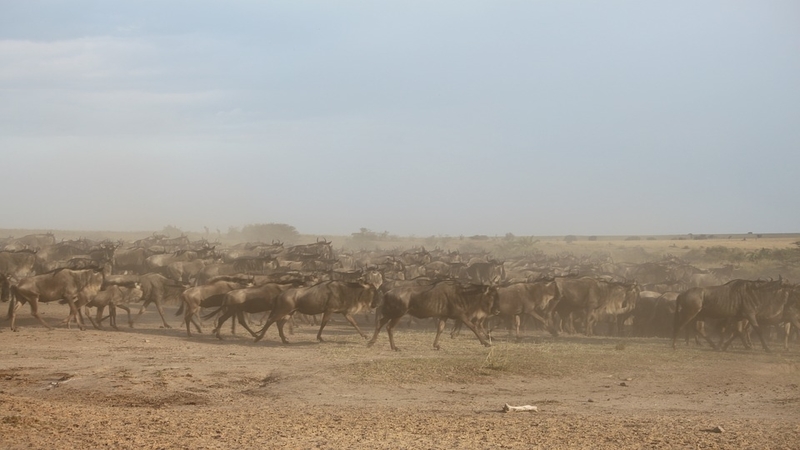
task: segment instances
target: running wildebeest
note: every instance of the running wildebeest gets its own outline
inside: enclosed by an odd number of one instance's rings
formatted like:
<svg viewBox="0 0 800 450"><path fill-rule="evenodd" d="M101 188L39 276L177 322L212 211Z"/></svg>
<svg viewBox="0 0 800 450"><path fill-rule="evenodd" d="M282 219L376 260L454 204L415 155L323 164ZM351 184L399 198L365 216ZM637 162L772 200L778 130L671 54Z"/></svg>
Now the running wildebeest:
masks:
<svg viewBox="0 0 800 450"><path fill-rule="evenodd" d="M65 299L70 308L70 314L66 321L68 329L73 318L75 318L81 330L85 329L79 308L90 301L103 286L103 273L92 270L80 270L60 269L53 272L26 278L22 280L17 284L9 287L14 298L9 306L9 316L11 320L11 329L15 331L16 302L26 303L30 305L32 315L43 325L48 328L53 328L40 317L37 304Z"/></svg>
<svg viewBox="0 0 800 450"><path fill-rule="evenodd" d="M262 339L271 324L278 322L279 334L283 343L288 343L282 327L295 312L308 315L323 314L317 337L317 341L323 341L321 334L333 313L341 313L363 338L368 338L360 329L352 316L358 312L369 307L374 301L378 291L371 284L367 284L339 281L325 281L309 287L301 287L289 289L280 295L264 327L259 331L256 342Z"/></svg>
<svg viewBox="0 0 800 450"><path fill-rule="evenodd" d="M733 280L721 286L691 288L677 297L676 304L672 346L676 348L677 335L681 329L693 320L713 319L740 320L746 319L753 328L760 340L765 351L771 352L765 341L759 321L766 322L778 322L783 318L785 306L789 298L790 286L781 279L774 281ZM719 348L705 333L702 329L698 329L701 335L715 350ZM728 343L722 346L727 347Z"/></svg>
<svg viewBox="0 0 800 450"><path fill-rule="evenodd" d="M184 321L186 325L187 335L191 337L190 323L195 325L198 333L202 333L201 328L196 316L201 308L216 306L221 306L218 304L210 304L204 301L216 295L225 293L235 289L242 289L252 282L252 276L247 282L240 277L220 277L216 279L212 279L210 284L192 287L185 290L180 296L182 303L175 315L179 315L184 312Z"/></svg>
<svg viewBox="0 0 800 450"><path fill-rule="evenodd" d="M392 350L398 350L394 342L393 329L403 316L407 314L417 318L434 318L438 320L436 336L433 345L434 349L439 349L438 341L448 319L459 320L472 331L483 345L491 346L472 322L473 319L498 313L498 295L496 287L480 285L462 285L454 281L447 280L428 285L411 284L395 288L388 291L378 309L379 319L376 323L374 335L367 345L371 346L375 343L382 327L386 326Z"/></svg>
<svg viewBox="0 0 800 450"><path fill-rule="evenodd" d="M213 332L217 338L221 340L220 330L225 321L233 316L253 337L257 337L257 333L250 329L244 316L245 313L251 314L271 311L274 307L276 299L289 288L295 288L301 286L303 282L294 281L285 283L267 283L257 286L233 290L222 294L223 298L219 308L203 316L203 319L208 319L221 312L221 316L217 320L217 324Z"/></svg>

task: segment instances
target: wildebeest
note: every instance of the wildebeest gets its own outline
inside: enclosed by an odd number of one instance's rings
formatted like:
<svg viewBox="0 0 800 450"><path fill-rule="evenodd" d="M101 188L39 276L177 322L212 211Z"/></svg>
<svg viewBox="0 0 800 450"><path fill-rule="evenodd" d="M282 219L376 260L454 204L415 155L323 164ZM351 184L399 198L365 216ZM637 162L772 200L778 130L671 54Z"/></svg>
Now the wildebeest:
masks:
<svg viewBox="0 0 800 450"><path fill-rule="evenodd" d="M38 302L51 302L65 299L70 308L70 314L66 321L68 328L73 317L75 317L81 330L85 329L79 308L93 298L103 285L103 273L92 270L83 270L75 271L68 269L60 269L53 272L26 278L22 280L16 285L11 285L10 290L14 298L9 306L9 316L11 320L11 329L16 331L15 322L17 302L26 303L30 305L32 315L43 325L48 328L53 328L41 318L38 312Z"/></svg>
<svg viewBox="0 0 800 450"><path fill-rule="evenodd" d="M204 300L216 295L225 293L232 290L246 287L246 281L239 277L221 277L212 280L210 284L188 288L180 295L181 301L181 306L176 313L177 316L184 312L184 320L188 336L191 337L190 324L194 324L199 334L203 332L196 317L196 315L201 308L216 306L221 306L218 304L212 304L204 303Z"/></svg>
<svg viewBox="0 0 800 450"><path fill-rule="evenodd" d="M108 307L110 324L114 329L118 329L116 321L116 308L118 307L126 311L128 316L128 323L131 328L133 324L128 303L138 301L142 295L142 291L136 287L129 287L114 285L108 285L90 300L85 306L86 315L90 320L95 328L99 329L103 328L101 324L104 319L102 315L105 308ZM97 308L96 319L92 319L88 309L91 307Z"/></svg>
<svg viewBox="0 0 800 450"><path fill-rule="evenodd" d="M556 279L559 295L555 301L551 302L550 315L552 319L552 313L558 307L560 316L563 312L567 314L577 312L582 314L586 322L585 335L592 335L594 323L601 314L617 316L633 311L639 296L639 288L637 284L632 284L613 282L587 277L575 278L563 277Z"/></svg>
<svg viewBox="0 0 800 450"><path fill-rule="evenodd" d="M549 308L550 303L558 297L558 287L555 281L541 281L537 282L528 282L516 283L506 286L497 287L499 316L508 319L513 319L516 340L520 339L519 333L521 318L524 315L538 320L548 327L553 326L542 316ZM549 330L554 334L556 330Z"/></svg>
<svg viewBox="0 0 800 450"><path fill-rule="evenodd" d="M136 273L142 273L147 271L146 264L146 259L158 253L155 250L141 247L136 247L122 250L117 250L114 255L114 269L116 272L127 271L132 271Z"/></svg>
<svg viewBox="0 0 800 450"><path fill-rule="evenodd" d="M36 252L32 250L20 250L16 251L0 251L0 274L5 274L19 278L21 278L33 275L36 262Z"/></svg>
<svg viewBox="0 0 800 450"><path fill-rule="evenodd" d="M165 319L162 305L166 299L172 295L177 296L190 286L177 282L157 273L149 273L138 277L138 280L142 294L142 306L133 321L137 320L144 312L150 303L154 303L161 318L164 328L171 328Z"/></svg>
<svg viewBox="0 0 800 450"><path fill-rule="evenodd" d="M633 335L641 337L672 337L672 332L676 297L680 294L676 292L668 292L661 294L657 292L647 291L640 292L640 299L637 303L633 313Z"/></svg>
<svg viewBox="0 0 800 450"><path fill-rule="evenodd" d="M397 287L388 291L378 309L380 319L376 321L375 333L367 345L374 345L381 329L385 325L389 336L390 346L394 351L398 350L394 342L393 329L403 316L407 314L417 318L434 318L438 320L436 336L433 345L434 349L439 349L438 341L448 319L459 320L472 331L483 345L491 346L472 322L474 318L484 317L498 313L498 295L496 287L480 285L463 285L454 281L447 280L428 285L413 284Z"/></svg>
<svg viewBox="0 0 800 450"><path fill-rule="evenodd" d="M323 314L317 337L317 341L323 341L321 334L333 313L341 313L363 338L367 337L359 328L352 315L364 309L369 308L374 301L377 291L373 285L340 281L325 281L312 286L288 289L279 296L264 327L259 331L256 342L262 339L271 324L278 322L279 334L283 343L288 343L283 330L284 325L291 315L297 312L308 315Z"/></svg>
<svg viewBox="0 0 800 450"><path fill-rule="evenodd" d="M505 271L503 262L492 261L486 262L475 262L469 265L466 269L466 275L472 283L486 285L497 284L505 279Z"/></svg>
<svg viewBox="0 0 800 450"><path fill-rule="evenodd" d="M225 321L233 317L255 338L258 334L250 329L244 317L244 313L252 314L270 311L274 308L276 299L287 289L299 287L302 283L295 281L287 283L267 283L257 286L233 290L223 294L221 305L218 309L203 316L203 319L208 319L221 312L220 316L217 320L217 324L213 332L217 338L221 340L220 330Z"/></svg>
<svg viewBox="0 0 800 450"><path fill-rule="evenodd" d="M756 332L765 351L770 351L764 338L760 322L776 323L782 320L791 288L780 279L776 281L767 281L733 280L723 285L701 288L691 288L677 297L674 319L673 348L676 347L677 336L680 330L693 320L714 319L723 319L728 321L747 320ZM719 348L703 331L699 330L703 338L714 348ZM723 346L729 345L730 341Z"/></svg>
<svg viewBox="0 0 800 450"><path fill-rule="evenodd" d="M4 248L5 250L14 251L26 249L30 249L35 250L54 245L56 241L53 233L47 233L43 234L34 234L23 236L23 237L11 240Z"/></svg>

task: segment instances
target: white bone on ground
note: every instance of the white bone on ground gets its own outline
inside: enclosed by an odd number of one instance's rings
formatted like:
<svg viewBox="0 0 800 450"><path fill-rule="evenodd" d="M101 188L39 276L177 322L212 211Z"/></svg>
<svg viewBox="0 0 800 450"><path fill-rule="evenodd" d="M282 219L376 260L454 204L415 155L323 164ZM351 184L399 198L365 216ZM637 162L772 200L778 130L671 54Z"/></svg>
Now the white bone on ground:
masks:
<svg viewBox="0 0 800 450"><path fill-rule="evenodd" d="M509 404L505 404L503 408L504 413L505 412L515 412L530 411L534 411L534 412L538 411L538 407L536 406L529 405L517 406L510 406Z"/></svg>

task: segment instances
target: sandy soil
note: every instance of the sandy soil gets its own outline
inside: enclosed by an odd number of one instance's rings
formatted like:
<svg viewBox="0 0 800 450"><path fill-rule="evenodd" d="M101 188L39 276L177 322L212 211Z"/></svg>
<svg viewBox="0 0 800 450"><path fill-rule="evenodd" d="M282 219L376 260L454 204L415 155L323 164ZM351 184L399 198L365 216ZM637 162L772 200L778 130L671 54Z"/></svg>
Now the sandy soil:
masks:
<svg viewBox="0 0 800 450"><path fill-rule="evenodd" d="M25 316L15 334L3 323L0 354L0 448L493 448L800 448L800 348L768 355L760 350L719 353L703 348L683 347L673 352L665 340L630 339L631 353L604 351L614 343L604 338L558 338L575 348L586 348L598 358L615 358L608 370L591 370L557 376L542 375L533 357L530 374L500 370L483 377L436 376L446 358L485 360L488 352L472 336L446 337L440 351L431 350L432 329L398 330L399 353L390 352L385 332L372 349L341 319L325 329L326 343L316 343L314 326L297 327L290 346L279 344L276 330L269 330L266 340L256 344L241 334L234 338L227 327L224 342L204 333L188 339L173 316L174 329L160 329L157 313L149 311L135 329L107 330L45 329ZM398 362L413 364L431 360L431 370L416 381L400 382L392 373L383 377L363 370L365 363L389 367ZM43 316L54 325L68 313L64 306L46 305ZM530 337L513 350L535 352L546 337ZM537 413L502 413L505 404L539 406ZM626 363L627 354L638 359L630 368ZM642 364L642 356L652 355L652 363ZM365 332L371 327L362 316ZM558 364L557 355L546 364Z"/></svg>

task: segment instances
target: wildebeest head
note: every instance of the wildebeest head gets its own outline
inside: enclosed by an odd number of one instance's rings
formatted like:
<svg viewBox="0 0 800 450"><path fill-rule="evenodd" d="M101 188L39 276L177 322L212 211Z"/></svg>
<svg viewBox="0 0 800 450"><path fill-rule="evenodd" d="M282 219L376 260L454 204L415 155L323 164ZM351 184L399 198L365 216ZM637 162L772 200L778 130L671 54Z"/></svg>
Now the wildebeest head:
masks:
<svg viewBox="0 0 800 450"><path fill-rule="evenodd" d="M484 296L490 304L490 309L489 307L490 315L493 316L500 314L500 309L499 294L496 286L484 286Z"/></svg>
<svg viewBox="0 0 800 450"><path fill-rule="evenodd" d="M641 290L638 284L634 282L627 287L625 294L625 298L623 302L622 307L626 309L631 310L635 307L637 301L638 301Z"/></svg>

